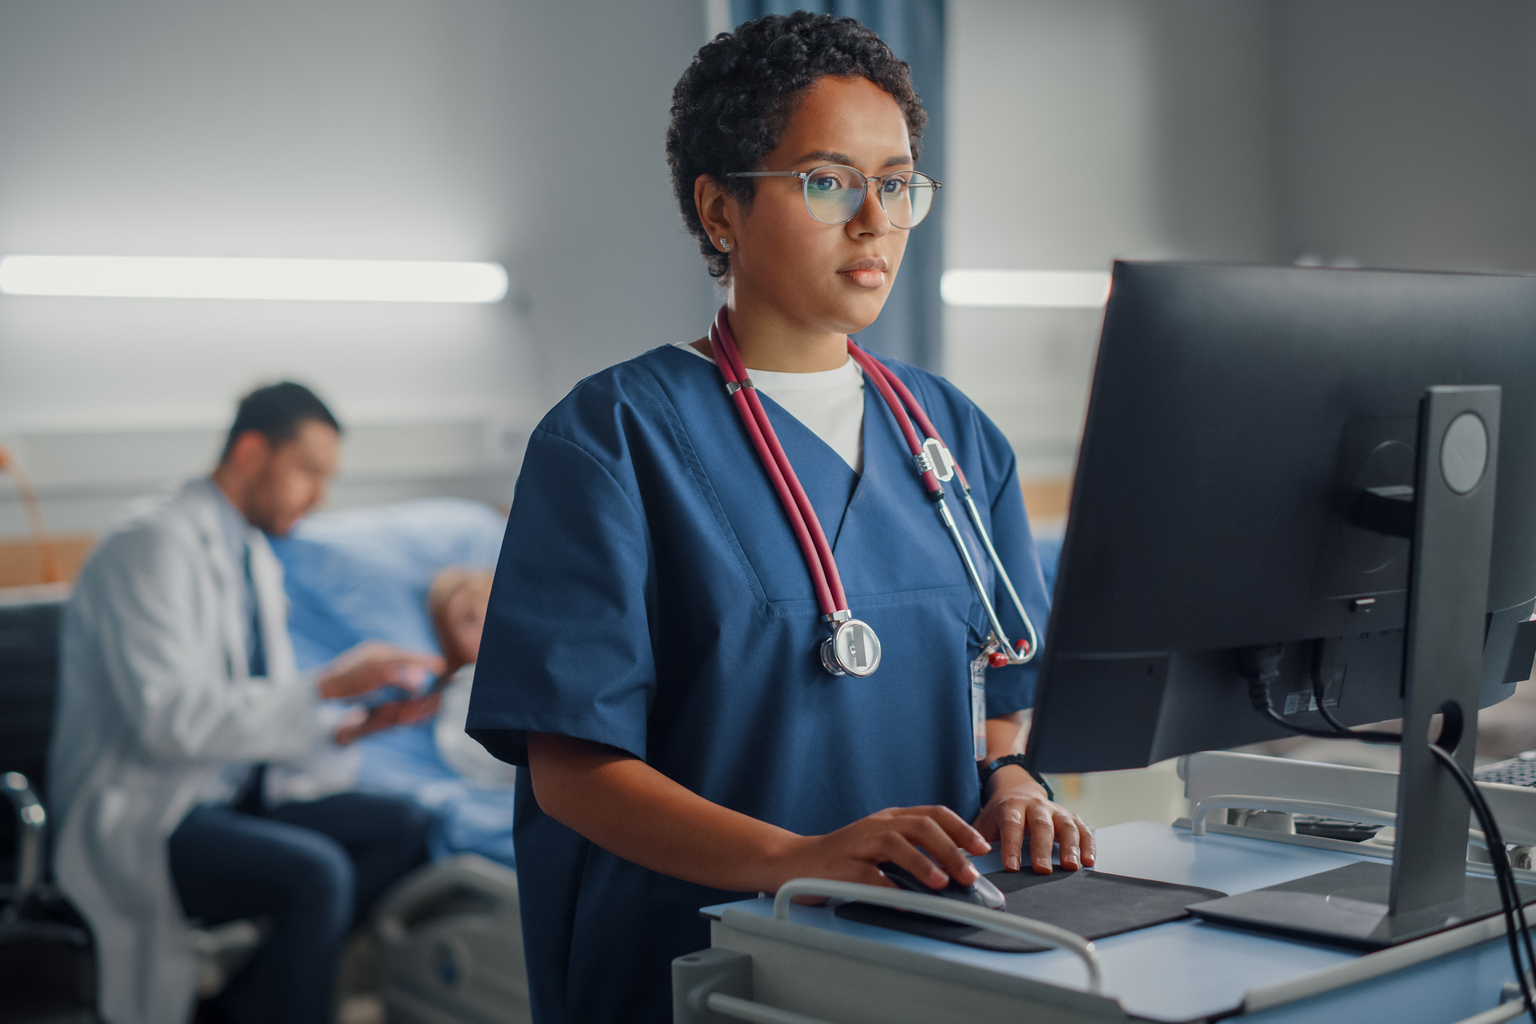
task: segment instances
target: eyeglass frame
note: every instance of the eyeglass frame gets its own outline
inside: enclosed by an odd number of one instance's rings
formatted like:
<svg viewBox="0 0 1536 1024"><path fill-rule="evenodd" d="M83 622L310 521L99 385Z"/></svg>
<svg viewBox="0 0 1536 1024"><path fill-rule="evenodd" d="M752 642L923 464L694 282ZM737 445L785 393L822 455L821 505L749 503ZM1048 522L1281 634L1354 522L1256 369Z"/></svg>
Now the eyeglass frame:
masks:
<svg viewBox="0 0 1536 1024"><path fill-rule="evenodd" d="M942 183L923 172L910 169L893 171L885 175L871 176L850 165L830 163L815 167L809 171L774 171L730 172L725 177L738 178L791 177L802 179L802 195L809 214L819 223L835 226L850 223L861 213L868 196L868 185L872 180L882 186L877 189L877 201L890 222L890 215L885 206L883 196L883 183L900 174L920 174L931 183L935 193L943 187ZM831 225L820 219L810 209L809 180L819 171L834 167L850 169L864 178L863 199L859 205L846 220ZM916 224L905 227L900 227L891 222L898 230L911 230L927 219L927 212Z"/></svg>

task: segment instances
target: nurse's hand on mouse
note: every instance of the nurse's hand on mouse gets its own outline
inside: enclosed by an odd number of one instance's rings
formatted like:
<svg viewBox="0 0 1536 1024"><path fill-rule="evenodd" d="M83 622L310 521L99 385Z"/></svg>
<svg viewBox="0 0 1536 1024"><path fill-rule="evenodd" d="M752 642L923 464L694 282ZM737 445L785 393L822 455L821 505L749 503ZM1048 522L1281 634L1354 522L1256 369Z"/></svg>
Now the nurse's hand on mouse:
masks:
<svg viewBox="0 0 1536 1024"><path fill-rule="evenodd" d="M876 866L883 862L893 862L933 889L943 889L951 878L963 885L973 884L980 876L965 854L981 855L991 851L989 842L952 810L941 805L886 809L858 820L838 830L819 836L797 836L782 845L772 858L777 884L793 878L809 877L895 887ZM820 902L811 898L797 898L796 902Z"/></svg>

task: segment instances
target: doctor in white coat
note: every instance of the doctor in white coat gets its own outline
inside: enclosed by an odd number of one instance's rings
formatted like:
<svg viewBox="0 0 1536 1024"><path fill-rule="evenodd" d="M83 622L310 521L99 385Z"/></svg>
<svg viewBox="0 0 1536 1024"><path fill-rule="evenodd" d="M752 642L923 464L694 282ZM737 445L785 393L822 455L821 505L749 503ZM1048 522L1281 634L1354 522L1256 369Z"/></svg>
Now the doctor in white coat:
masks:
<svg viewBox="0 0 1536 1024"><path fill-rule="evenodd" d="M50 756L50 793L59 827L55 852L56 878L93 929L99 958L99 1010L108 1024L184 1024L192 1011L196 969L188 918L207 923L264 916L274 929L248 968L231 982L209 1014L237 1024L315 1022L328 1018L336 955L346 934L374 896L425 858L426 812L397 799L348 792L306 805L267 806L260 793L261 763L298 758L382 727L430 715L436 698L399 701L337 721L321 703L393 684L415 689L442 667L440 659L372 644L351 652L317 676L298 672L287 633L282 571L262 532L281 535L323 498L339 457L339 426L320 400L300 385L284 383L255 391L242 402L218 469L132 517L106 536L82 570L64 617L58 713Z"/></svg>

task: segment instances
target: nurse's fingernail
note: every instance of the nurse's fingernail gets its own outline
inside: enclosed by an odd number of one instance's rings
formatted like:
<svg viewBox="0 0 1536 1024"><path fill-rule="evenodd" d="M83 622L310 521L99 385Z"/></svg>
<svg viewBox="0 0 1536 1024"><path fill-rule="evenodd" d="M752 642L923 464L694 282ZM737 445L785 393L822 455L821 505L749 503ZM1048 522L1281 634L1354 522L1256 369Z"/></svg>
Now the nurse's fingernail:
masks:
<svg viewBox="0 0 1536 1024"><path fill-rule="evenodd" d="M970 885L975 883L980 877L980 873L974 866L968 865L962 873L962 877L958 880L964 885Z"/></svg>
<svg viewBox="0 0 1536 1024"><path fill-rule="evenodd" d="M1020 867L1020 858L1017 856L1011 856L1007 858L1007 866L1009 870L1017 871Z"/></svg>

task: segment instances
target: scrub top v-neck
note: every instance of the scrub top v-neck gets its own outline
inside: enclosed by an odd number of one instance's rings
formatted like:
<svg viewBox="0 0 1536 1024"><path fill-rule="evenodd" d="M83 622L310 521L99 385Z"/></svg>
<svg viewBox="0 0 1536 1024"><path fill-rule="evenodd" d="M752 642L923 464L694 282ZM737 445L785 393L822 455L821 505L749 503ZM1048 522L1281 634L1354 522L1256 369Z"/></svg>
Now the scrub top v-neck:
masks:
<svg viewBox="0 0 1536 1024"><path fill-rule="evenodd" d="M525 766L527 732L556 733L607 745L633 755L708 800L804 835L824 834L885 807L943 803L970 821L981 799L970 740L969 673L988 629L984 613L912 469L905 444L871 387L865 389L862 474L769 398L763 404L833 546L850 602L886 645L880 670L869 679L835 678L823 671L815 652L826 630L797 544L712 365L668 345L585 379L545 419L530 437L492 593L468 722L469 732L501 759ZM699 907L739 897L652 872L604 851L541 812L525 773L519 773L515 834L531 992L537 1021L670 1020L670 960L709 944ZM901 363L884 361L913 389L962 464L1008 571L1036 622L1044 623L1049 605L1022 504L1013 454L998 429L947 381ZM1034 663L987 671L987 714L997 716L1031 706Z"/></svg>
<svg viewBox="0 0 1536 1024"><path fill-rule="evenodd" d="M834 450L858 473L862 473L862 428L865 386L862 371L850 354L841 367L832 370L795 373L763 370L755 367L746 367L760 396L768 396ZM673 347L714 365L714 360L689 343L679 343Z"/></svg>

